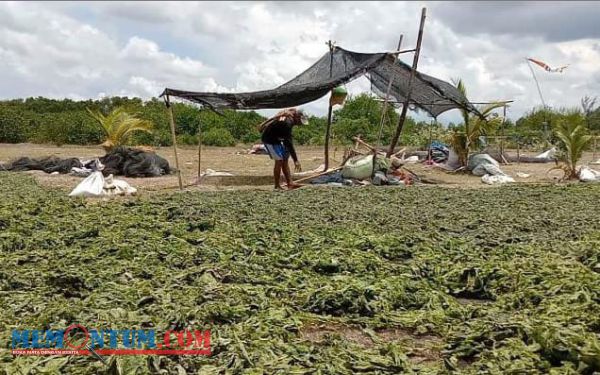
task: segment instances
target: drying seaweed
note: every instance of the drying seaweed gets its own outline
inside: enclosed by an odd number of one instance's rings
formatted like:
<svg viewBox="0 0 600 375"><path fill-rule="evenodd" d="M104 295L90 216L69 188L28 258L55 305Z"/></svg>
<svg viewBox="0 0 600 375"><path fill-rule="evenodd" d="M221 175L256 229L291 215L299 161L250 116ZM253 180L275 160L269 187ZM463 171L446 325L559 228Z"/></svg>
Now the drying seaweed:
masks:
<svg viewBox="0 0 600 375"><path fill-rule="evenodd" d="M105 357L106 364L94 357L11 357L9 350L0 351L0 373L90 374L207 374L266 373L285 374L416 373L439 374L520 373L591 374L600 370L600 263L598 250L600 228L596 207L600 197L600 185L520 186L478 190L431 188L409 189L302 189L283 194L264 192L179 193L137 197L122 201L95 202L68 198L63 191L43 189L27 176L0 173L0 307L0 342L8 350L11 329L45 327L64 328L73 323L99 327L209 328L212 332L212 356Z"/></svg>

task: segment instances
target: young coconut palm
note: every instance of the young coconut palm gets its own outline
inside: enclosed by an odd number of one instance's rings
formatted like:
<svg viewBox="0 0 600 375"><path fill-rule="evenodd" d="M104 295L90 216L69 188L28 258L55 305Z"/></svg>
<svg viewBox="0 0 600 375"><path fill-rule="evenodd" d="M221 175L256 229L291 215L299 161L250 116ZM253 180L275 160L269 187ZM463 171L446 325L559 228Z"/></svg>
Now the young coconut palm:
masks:
<svg viewBox="0 0 600 375"><path fill-rule="evenodd" d="M456 130L451 134L450 142L452 147L457 154L461 166L466 167L468 163L469 152L472 145L476 143L480 136L488 134L494 129L502 123L502 118L493 112L495 109L503 107L505 103L499 102L494 102L478 107L478 109L482 116L471 115L467 110L461 109L465 129L464 132ZM462 79L452 80L458 90L467 98L467 91Z"/></svg>
<svg viewBox="0 0 600 375"><path fill-rule="evenodd" d="M561 158L564 164L559 167L565 171L564 179L577 179L579 175L580 170L577 169L577 164L581 157L585 149L593 137L588 134L585 119L579 111L573 111L557 122L554 132L560 142L561 154Z"/></svg>
<svg viewBox="0 0 600 375"><path fill-rule="evenodd" d="M144 131L150 133L153 128L153 122L146 120L142 120L127 112L120 106L107 115L102 114L100 111L93 111L88 108L86 109L89 113L100 125L106 134L106 140L102 143L102 147L107 151L109 151L116 147L126 144L131 133L138 131Z"/></svg>

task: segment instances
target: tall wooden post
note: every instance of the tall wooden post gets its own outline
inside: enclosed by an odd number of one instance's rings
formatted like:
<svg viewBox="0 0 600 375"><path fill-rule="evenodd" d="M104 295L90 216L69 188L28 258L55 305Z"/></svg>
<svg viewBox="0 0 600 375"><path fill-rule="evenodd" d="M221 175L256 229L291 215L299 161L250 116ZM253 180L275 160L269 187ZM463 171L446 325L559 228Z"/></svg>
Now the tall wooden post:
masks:
<svg viewBox="0 0 600 375"><path fill-rule="evenodd" d="M504 159L504 141L505 131L506 111L507 105L508 104L504 103L503 110L503 117L501 125L501 136L500 147L501 159L505 160Z"/></svg>
<svg viewBox="0 0 600 375"><path fill-rule="evenodd" d="M407 114L409 104L411 95L412 85L416 69L417 69L421 46L426 15L426 8L422 8L422 11L420 24L413 62L406 95L403 105L402 110L397 127L396 131L393 137L391 142L390 147L386 155L388 158L392 155L402 131Z"/></svg>
<svg viewBox="0 0 600 375"><path fill-rule="evenodd" d="M393 74L389 82L387 87L386 96L383 103L380 123L380 127L377 140L377 146L381 146L381 140L383 131L384 123L386 118L387 112L387 107L391 90L395 77ZM398 45L396 51L400 51L403 38L403 34L401 34L399 38ZM398 59L397 55L395 58Z"/></svg>
<svg viewBox="0 0 600 375"><path fill-rule="evenodd" d="M434 116L431 121L430 123L429 130L429 138L428 155L428 159L430 165L432 162L432 148L433 132L433 128L434 122L435 124L437 120Z"/></svg>
<svg viewBox="0 0 600 375"><path fill-rule="evenodd" d="M328 108L328 114L326 132L325 136L324 157L324 171L327 171L329 167L329 149L330 133L332 121L332 108L331 97ZM333 54L335 46L330 39L327 44L328 44L330 51L330 79L332 76L333 58Z"/></svg>
<svg viewBox="0 0 600 375"><path fill-rule="evenodd" d="M327 124L325 137L324 164L324 171L327 171L329 167L329 148L330 132L332 121L332 105L333 104L329 103L328 110Z"/></svg>
<svg viewBox="0 0 600 375"><path fill-rule="evenodd" d="M170 100L169 96L167 94L165 101L168 110L171 130L172 140L175 156L175 162L177 171L179 187L180 190L183 190L183 186L182 181L181 172L178 159L178 152L176 140L175 128L175 124L172 106Z"/></svg>
<svg viewBox="0 0 600 375"><path fill-rule="evenodd" d="M201 163L202 143L202 135L201 122L199 118L198 123L198 158L197 179L197 184L200 184L201 174Z"/></svg>

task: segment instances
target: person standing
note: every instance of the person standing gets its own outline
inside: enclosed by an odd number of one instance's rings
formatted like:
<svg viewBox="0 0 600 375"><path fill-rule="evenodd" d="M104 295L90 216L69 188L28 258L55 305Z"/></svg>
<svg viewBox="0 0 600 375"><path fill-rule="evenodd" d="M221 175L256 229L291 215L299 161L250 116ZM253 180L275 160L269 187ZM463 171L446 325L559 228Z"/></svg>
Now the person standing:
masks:
<svg viewBox="0 0 600 375"><path fill-rule="evenodd" d="M274 117L261 124L261 129L262 134L261 139L270 157L275 162L273 173L275 190L282 190L280 179L282 171L286 181L288 189L293 189L301 186L292 181L289 165L289 157L291 156L294 162L296 172L301 172L301 165L298 159L293 143L292 130L294 126L305 125L308 123L306 116L302 111L294 108L282 111Z"/></svg>

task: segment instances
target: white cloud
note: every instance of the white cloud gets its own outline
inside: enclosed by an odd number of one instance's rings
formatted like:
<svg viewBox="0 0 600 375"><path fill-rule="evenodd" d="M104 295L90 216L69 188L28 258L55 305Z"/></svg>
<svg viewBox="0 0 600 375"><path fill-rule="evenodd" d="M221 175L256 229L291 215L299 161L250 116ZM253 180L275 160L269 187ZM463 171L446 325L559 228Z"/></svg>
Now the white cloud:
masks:
<svg viewBox="0 0 600 375"><path fill-rule="evenodd" d="M166 87L203 91L248 91L274 87L296 76L328 50L325 43L329 38L347 49L371 52L394 49L400 32L404 34L403 48L412 48L416 38L420 8L425 4L429 9L419 70L442 79L464 78L472 100L515 99L509 114L515 119L540 101L525 58L529 56L541 59L552 65L572 64L563 74L550 74L538 68L536 72L548 104L555 106L575 106L583 95L596 95L600 88L600 39L592 21L598 12L591 4L560 5L555 9L542 3L512 3L509 8L500 3L472 4L392 2L205 2L201 3L181 2L98 2L94 3L0 3L0 97L7 98L41 95L55 97L94 98L100 95L138 95L146 98L157 95ZM369 84L363 79L349 85L350 93L369 90ZM322 114L326 111L325 99L306 106L310 111ZM552 24L530 23L523 26L520 22L537 17L551 18ZM582 17L582 27L577 29L571 26L574 16ZM457 114L449 114L442 119L457 119ZM411 55L404 55L403 59L410 62Z"/></svg>

